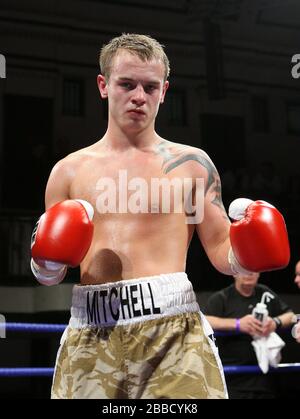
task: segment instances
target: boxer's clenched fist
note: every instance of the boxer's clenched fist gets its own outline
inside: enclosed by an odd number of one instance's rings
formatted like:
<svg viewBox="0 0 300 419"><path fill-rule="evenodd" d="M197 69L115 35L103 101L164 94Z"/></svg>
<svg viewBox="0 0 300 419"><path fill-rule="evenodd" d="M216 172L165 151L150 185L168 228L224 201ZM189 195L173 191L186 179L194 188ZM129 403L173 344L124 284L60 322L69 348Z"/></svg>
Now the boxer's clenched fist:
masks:
<svg viewBox="0 0 300 419"><path fill-rule="evenodd" d="M40 218L34 231L32 236L31 253L32 257L31 264L32 271L39 282L46 285L53 285L61 282L65 275L67 266L75 267L79 265L84 258L91 244L93 233L93 225L92 220L94 211L92 206L88 202L81 200L66 200L56 204L47 210Z"/></svg>
<svg viewBox="0 0 300 419"><path fill-rule="evenodd" d="M281 213L272 205L264 201L253 201L246 199L237 199L230 204L229 212L229 216L235 220L232 224L230 230L230 238L232 249L230 250L229 259L234 273L243 273L243 270L254 272L261 272L274 270L283 268L288 265L290 257L290 252L288 236L284 219Z"/></svg>

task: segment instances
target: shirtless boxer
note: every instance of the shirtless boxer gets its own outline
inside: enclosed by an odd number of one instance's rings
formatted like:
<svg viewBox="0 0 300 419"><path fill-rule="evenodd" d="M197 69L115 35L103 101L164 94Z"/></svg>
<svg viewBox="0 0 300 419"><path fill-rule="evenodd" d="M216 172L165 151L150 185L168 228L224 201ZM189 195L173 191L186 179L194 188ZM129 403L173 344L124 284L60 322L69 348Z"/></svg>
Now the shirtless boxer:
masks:
<svg viewBox="0 0 300 419"><path fill-rule="evenodd" d="M61 282L68 266L80 265L81 284L74 287L70 324L63 336L57 359L52 389L52 398L225 398L227 394L222 368L212 337L212 331L200 313L192 287L184 271L188 247L195 229L211 262L219 271L229 275L240 271L277 269L286 265L289 257L288 241L282 215L273 207L263 202L234 205L233 212L242 214L253 206L250 217L257 217L258 221L250 222L250 240L240 221L232 229L222 203L219 175L209 157L200 149L170 142L160 137L155 130L155 120L168 88L169 61L161 45L149 36L127 34L114 39L101 49L100 60L101 75L97 78L101 99L108 99L109 109L108 127L104 137L93 145L73 153L57 163L51 173L46 190L46 212L39 221L32 240L32 271L41 283L51 285ZM150 184L153 179L173 181L193 179L190 192L185 195L186 200L192 196L193 202L203 193L202 203L204 214L202 219L195 217L195 206L184 206L178 211L184 195L177 201L175 187L170 192L170 208L164 201L165 195L161 192L153 196ZM248 241L246 250L241 247L246 239ZM257 241L257 228L262 232ZM232 248L229 239L230 227L232 239ZM271 237L272 252L268 244Z"/></svg>

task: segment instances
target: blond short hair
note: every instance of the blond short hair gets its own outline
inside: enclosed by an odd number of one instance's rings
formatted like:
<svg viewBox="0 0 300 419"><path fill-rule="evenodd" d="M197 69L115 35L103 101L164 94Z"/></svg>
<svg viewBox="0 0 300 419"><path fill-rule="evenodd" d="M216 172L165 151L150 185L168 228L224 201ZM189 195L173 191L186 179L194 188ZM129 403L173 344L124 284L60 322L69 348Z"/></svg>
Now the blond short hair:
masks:
<svg viewBox="0 0 300 419"><path fill-rule="evenodd" d="M170 65L169 60L164 50L164 46L149 35L131 34L122 34L121 36L113 38L109 43L103 46L100 52L99 60L100 70L103 75L109 80L112 68L112 62L118 50L123 49L128 51L133 54L138 56L143 61L149 61L153 59L159 60L163 63L165 70L164 80L166 81L170 73Z"/></svg>

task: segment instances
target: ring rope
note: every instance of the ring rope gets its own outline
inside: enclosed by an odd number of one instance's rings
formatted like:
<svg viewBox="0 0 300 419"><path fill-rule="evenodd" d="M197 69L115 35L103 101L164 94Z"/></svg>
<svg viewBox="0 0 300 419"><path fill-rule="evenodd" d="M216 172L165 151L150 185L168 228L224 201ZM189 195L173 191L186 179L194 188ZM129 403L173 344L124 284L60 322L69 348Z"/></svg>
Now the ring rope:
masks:
<svg viewBox="0 0 300 419"><path fill-rule="evenodd" d="M19 368L0 368L0 377L12 377L45 376L52 377L54 372L54 368ZM262 372L258 366L251 365L247 366L224 366L224 372L226 375L247 374L262 374ZM279 364L277 368L270 368L271 373L275 372L279 373L288 372L300 372L300 363L292 363L290 364Z"/></svg>
<svg viewBox="0 0 300 419"><path fill-rule="evenodd" d="M66 324L54 324L32 323L26 323L9 322L5 323L2 323L1 327L6 329L6 331L15 332L46 332L60 333L64 331L68 325ZM214 334L215 337L237 335L242 333L235 331L215 331ZM285 332L290 331L290 329L284 329L281 331Z"/></svg>
<svg viewBox="0 0 300 419"><path fill-rule="evenodd" d="M57 333L62 332L66 329L67 325L61 324L54 324L32 323L21 323L7 322L9 323L5 323L5 327L6 331L21 332L52 332Z"/></svg>

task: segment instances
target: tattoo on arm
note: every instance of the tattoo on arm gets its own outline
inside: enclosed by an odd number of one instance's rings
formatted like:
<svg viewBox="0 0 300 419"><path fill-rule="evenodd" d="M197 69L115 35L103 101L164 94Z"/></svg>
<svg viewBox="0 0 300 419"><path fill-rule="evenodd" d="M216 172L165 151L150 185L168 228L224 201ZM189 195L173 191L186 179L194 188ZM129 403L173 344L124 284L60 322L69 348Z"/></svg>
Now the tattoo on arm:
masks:
<svg viewBox="0 0 300 419"><path fill-rule="evenodd" d="M196 161L206 169L208 173L208 181L206 187L206 193L213 183L214 183L216 175L218 176L216 169L208 159L195 153L186 153L186 149L190 147L186 146L173 147L162 141L157 147L157 153L163 157L163 161L162 168L164 173L168 173L175 169L184 163L188 161Z"/></svg>
<svg viewBox="0 0 300 419"><path fill-rule="evenodd" d="M215 198L211 201L212 203L213 204L217 206L221 209L223 217L224 218L228 221L228 217L225 209L223 203L221 193L221 183L219 177L215 180L213 191L214 193L215 191Z"/></svg>
<svg viewBox="0 0 300 419"><path fill-rule="evenodd" d="M225 209L222 202L221 191L221 185L219 175L215 167L211 161L204 156L203 157L200 153L192 152L187 153L188 146L175 146L171 145L166 141L165 143L164 141L157 145L157 153L163 157L162 169L165 174L170 172L178 167L188 161L194 161L198 162L201 166L205 168L208 174L207 183L205 189L205 196L210 189L211 189L214 193L215 197L211 202L222 210L224 218L228 219Z"/></svg>

